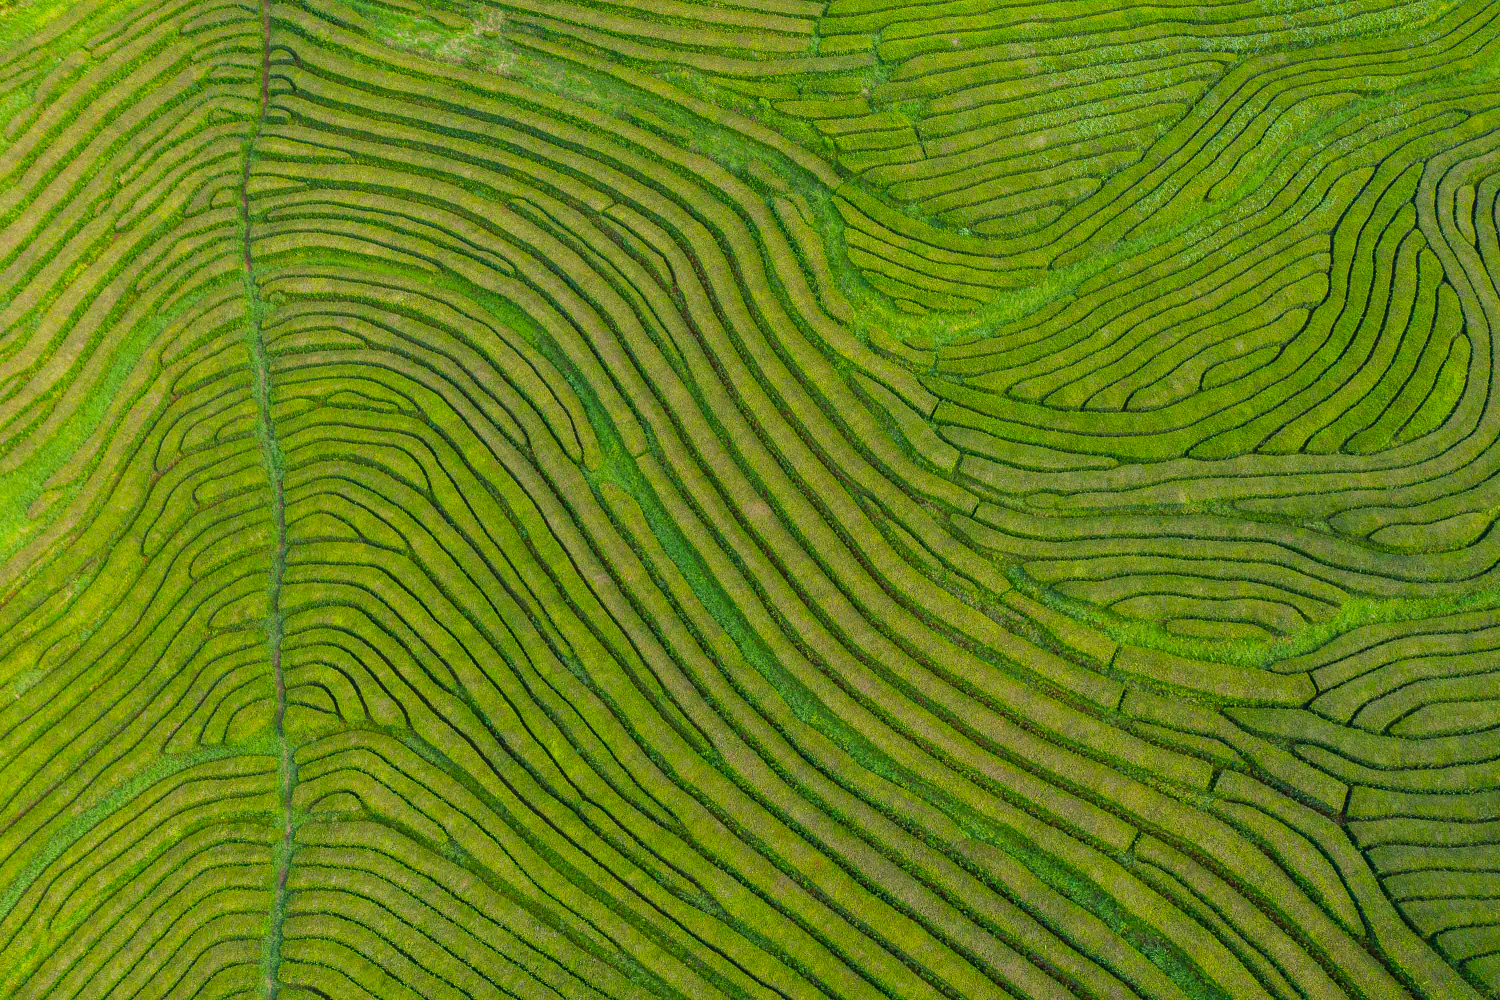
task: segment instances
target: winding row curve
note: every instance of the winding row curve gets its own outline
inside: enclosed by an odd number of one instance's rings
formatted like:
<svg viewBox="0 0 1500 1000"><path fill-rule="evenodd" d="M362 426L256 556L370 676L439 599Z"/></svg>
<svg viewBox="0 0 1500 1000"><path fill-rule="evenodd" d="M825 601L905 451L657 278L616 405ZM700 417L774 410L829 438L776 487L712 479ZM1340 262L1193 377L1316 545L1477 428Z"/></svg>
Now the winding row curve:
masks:
<svg viewBox="0 0 1500 1000"><path fill-rule="evenodd" d="M1037 999L1446 1000L1500 996L1500 573L1495 329L1500 322L1500 6L1486 0L1162 4L742 0L736 3L341 0L82 1L0 19L0 605L0 997Z"/></svg>

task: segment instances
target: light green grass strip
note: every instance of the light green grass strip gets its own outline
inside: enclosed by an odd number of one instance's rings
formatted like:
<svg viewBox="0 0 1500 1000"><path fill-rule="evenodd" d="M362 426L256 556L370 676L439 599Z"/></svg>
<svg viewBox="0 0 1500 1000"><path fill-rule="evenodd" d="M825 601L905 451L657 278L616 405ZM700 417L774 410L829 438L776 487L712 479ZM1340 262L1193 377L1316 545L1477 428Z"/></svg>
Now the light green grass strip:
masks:
<svg viewBox="0 0 1500 1000"><path fill-rule="evenodd" d="M281 647L284 627L280 596L288 547L284 491L284 456L275 432L271 408L271 382L262 325L270 308L261 297L255 275L252 248L249 184L256 142L266 122L269 98L271 20L267 0L261 0L258 11L261 30L261 54L259 78L259 112L245 141L240 192L243 279L247 313L247 344L257 411L256 429L270 491L271 511L275 535L269 557L266 629L267 649L274 681L275 703L273 730L278 759L280 800L280 836L273 847L274 886L263 943L261 964L267 1000L276 1000L280 987L279 974L289 871L295 849L295 832L299 821L292 806L297 772L284 724L287 701Z"/></svg>
<svg viewBox="0 0 1500 1000"><path fill-rule="evenodd" d="M49 23L76 6L79 0L0 0L0 49L7 48L35 34ZM121 0L104 6L88 14L87 24L96 27L128 12L141 5L142 0Z"/></svg>
<svg viewBox="0 0 1500 1000"><path fill-rule="evenodd" d="M1121 644L1154 649L1189 658L1244 667L1270 669L1277 663L1313 652L1348 632L1370 625L1421 621L1468 612L1500 609L1500 584L1460 595L1423 598L1351 598L1325 621L1312 623L1281 637L1270 639L1210 639L1176 635L1157 622L1122 615L1088 601L1068 596L1028 575L1022 567L1010 567L1005 574L1020 591L1059 612L1100 631Z"/></svg>

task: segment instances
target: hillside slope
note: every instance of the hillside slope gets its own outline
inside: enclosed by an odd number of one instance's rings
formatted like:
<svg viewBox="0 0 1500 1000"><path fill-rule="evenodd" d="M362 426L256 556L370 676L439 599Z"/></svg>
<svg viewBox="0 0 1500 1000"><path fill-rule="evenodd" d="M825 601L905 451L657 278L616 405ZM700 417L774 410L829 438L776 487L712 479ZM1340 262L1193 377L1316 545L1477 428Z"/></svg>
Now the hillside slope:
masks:
<svg viewBox="0 0 1500 1000"><path fill-rule="evenodd" d="M1493 331L1500 323L1500 5L1488 0L1253 0L1206 5L860 0L452 0L82 0L0 9L0 855L0 998L542 998L1281 1000L1500 998L1500 407Z"/></svg>

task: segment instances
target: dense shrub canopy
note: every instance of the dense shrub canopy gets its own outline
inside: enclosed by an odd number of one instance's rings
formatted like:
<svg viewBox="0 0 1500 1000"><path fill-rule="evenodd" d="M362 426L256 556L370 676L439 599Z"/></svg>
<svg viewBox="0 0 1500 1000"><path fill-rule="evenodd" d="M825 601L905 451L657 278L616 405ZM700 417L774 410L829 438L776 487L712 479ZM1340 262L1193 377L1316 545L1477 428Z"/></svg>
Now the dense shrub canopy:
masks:
<svg viewBox="0 0 1500 1000"><path fill-rule="evenodd" d="M1492 0L1248 0L1210 4L968 0L24 0L0 6L0 998L890 998L894 1000L1477 1000L1500 995L1500 376L1500 4Z"/></svg>

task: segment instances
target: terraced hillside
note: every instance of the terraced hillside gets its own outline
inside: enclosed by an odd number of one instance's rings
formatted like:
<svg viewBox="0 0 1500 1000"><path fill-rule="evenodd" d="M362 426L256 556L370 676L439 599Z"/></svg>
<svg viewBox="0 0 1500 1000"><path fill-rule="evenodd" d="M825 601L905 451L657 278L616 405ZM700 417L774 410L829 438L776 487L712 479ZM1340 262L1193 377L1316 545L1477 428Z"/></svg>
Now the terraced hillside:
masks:
<svg viewBox="0 0 1500 1000"><path fill-rule="evenodd" d="M1264 0L1103 4L1090 0L9 0L0 22L0 997L891 1000L1473 1000L1500 995L1500 59L1496 0Z"/></svg>

